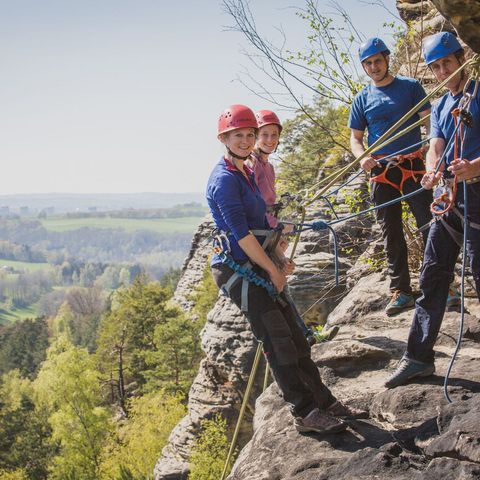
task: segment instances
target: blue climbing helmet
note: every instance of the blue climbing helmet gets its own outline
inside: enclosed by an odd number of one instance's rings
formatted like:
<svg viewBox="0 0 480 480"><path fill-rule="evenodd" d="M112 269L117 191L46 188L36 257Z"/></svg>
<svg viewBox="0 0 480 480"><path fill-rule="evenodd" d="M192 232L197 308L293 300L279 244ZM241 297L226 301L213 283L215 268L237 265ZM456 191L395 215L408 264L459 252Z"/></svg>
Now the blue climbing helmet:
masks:
<svg viewBox="0 0 480 480"><path fill-rule="evenodd" d="M375 37L369 39L365 42L360 45L359 50L359 58L361 63L368 58L376 54L384 52L388 55L390 54L390 51L384 42L379 37Z"/></svg>
<svg viewBox="0 0 480 480"><path fill-rule="evenodd" d="M460 51L463 51L463 48L456 37L456 36L449 32L440 32L429 36L424 39L422 48L424 60L427 66L438 60L451 54L454 54Z"/></svg>

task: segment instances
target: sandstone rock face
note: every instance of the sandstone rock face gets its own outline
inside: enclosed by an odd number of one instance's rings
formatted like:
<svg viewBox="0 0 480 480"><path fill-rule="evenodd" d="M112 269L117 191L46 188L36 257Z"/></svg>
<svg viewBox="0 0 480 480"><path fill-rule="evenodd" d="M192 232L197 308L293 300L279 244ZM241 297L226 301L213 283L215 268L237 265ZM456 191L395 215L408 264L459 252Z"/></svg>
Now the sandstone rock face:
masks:
<svg viewBox="0 0 480 480"><path fill-rule="evenodd" d="M202 333L202 347L206 355L202 361L197 375L189 392L188 414L174 429L155 468L155 479L185 479L188 472L188 460L191 448L200 430L202 420L210 418L219 413L233 426L236 419L236 413L239 407L251 367L257 344L251 333L246 320L237 307L222 295L208 316L207 323ZM240 447L251 437L252 414L254 407L254 400L259 393L259 388L257 384L244 424L244 428L240 435Z"/></svg>
<svg viewBox="0 0 480 480"><path fill-rule="evenodd" d="M480 395L477 395L469 400L448 405L442 408L438 420L440 435L432 441L426 450L427 454L433 457L449 457L477 463L477 468L480 472L480 424L478 420L478 414L480 406Z"/></svg>
<svg viewBox="0 0 480 480"><path fill-rule="evenodd" d="M374 312L366 313L356 322L342 324L339 335L331 342L314 346L312 353L323 380L338 398L348 404L368 409L371 417L365 420L350 420L348 431L334 435L300 435L293 427L292 418L275 385L271 385L258 399L254 420L254 434L251 441L242 451L230 475L229 480L265 479L292 480L383 479L478 479L480 470L480 435L478 417L480 403L479 340L464 337L461 353L454 365L448 388L454 404L448 404L443 393L443 377L455 346L458 327L459 313L447 313L441 331L441 336L451 341L440 342L436 349L437 374L388 391L382 384L394 369L404 350L412 314L411 310L390 318ZM349 293L342 303L354 304L365 300L364 294L358 289ZM477 299L469 299L467 308L477 304ZM466 323L475 324L477 320L472 317ZM348 310L341 303L336 309Z"/></svg>
<svg viewBox="0 0 480 480"><path fill-rule="evenodd" d="M208 215L199 226L193 237L190 250L183 264L181 277L178 283L174 296L174 301L188 311L193 307L193 303L189 298L195 287L202 280L204 271L212 251L212 245L207 241L214 226L210 215Z"/></svg>
<svg viewBox="0 0 480 480"><path fill-rule="evenodd" d="M389 300L390 295L386 280L386 272L384 271L379 273L375 273L361 277L356 284L350 289L346 298L333 310L328 319L328 326L332 325L351 324L361 322L364 315L376 312L380 318L384 319L384 309Z"/></svg>
<svg viewBox="0 0 480 480"><path fill-rule="evenodd" d="M456 30L463 41L476 53L480 53L480 39L479 35L480 25L480 0L432 0L432 2L442 15L450 20Z"/></svg>
<svg viewBox="0 0 480 480"><path fill-rule="evenodd" d="M250 372L257 344L251 333L247 320L229 300L221 295L208 317L202 333L202 349L206 354L189 394L188 414L175 428L155 468L155 480L184 479L188 472L188 459L192 445L200 430L201 421L221 412L233 430ZM303 252L296 257L297 268L289 283L290 291L301 312L307 311L305 318L319 324L324 324L329 313L343 297L345 289L345 273L351 266L350 261L363 251L359 245L352 249L348 258L343 256L339 259L341 282L339 286L335 287L335 265L331 237L323 232L312 232L302 238L297 251ZM194 238L191 251L185 262L183 274L174 299L188 311L192 306L189 296L202 277L212 246L205 244L212 227L211 220L206 219L200 226ZM245 445L252 435L252 422L255 400L260 392L260 385L263 381L263 360L239 439L239 447ZM365 234L371 227L371 220L360 223L351 222L342 227L343 239L356 237L360 230ZM309 210L309 220L328 219L331 214L323 209L313 209ZM340 215L346 215L349 211L341 204L336 207ZM360 188L359 180L350 186L351 190Z"/></svg>
<svg viewBox="0 0 480 480"><path fill-rule="evenodd" d="M374 226L374 215L369 215L339 223L335 228L340 246L341 285L334 287L333 236L327 232L305 232L298 246L296 258L297 271L290 281L290 290L305 318L316 323L341 326L340 334L334 341L313 347L313 355L324 381L344 403L370 409L370 419L350 421L348 431L335 435L299 435L293 427L288 407L283 401L274 383L254 402L261 390L257 384L248 409L239 444L243 447L229 478L237 480L301 480L360 479L467 480L480 479L480 435L477 415L480 405L480 370L479 366L480 310L476 299L469 300L463 345L451 375L448 392L456 404L448 405L443 395L443 376L455 346L458 328L458 314L448 313L445 318L437 345L437 375L387 392L382 384L394 369L404 350L412 315L411 310L388 319L383 312L389 293L386 272L380 267L361 261L365 249L380 251L378 228ZM202 344L205 356L190 392L188 414L175 428L155 468L155 480L186 480L191 446L198 434L201 420L220 412L234 425L256 347L245 318L227 299L220 296L202 333ZM457 28L461 38L476 52L480 51L479 18L480 4L479 0L400 0L397 4L401 17L412 22L413 41L398 58L401 74L414 75L419 54L420 37L441 29L452 30ZM189 295L201 279L212 248L204 243L212 226L211 219L206 219L195 235L175 296L176 301L187 311L193 306ZM368 206L364 177L360 176L339 194L331 209L326 201L319 201L307 213L307 221L329 220L348 215L353 201L360 210ZM433 7L432 3L452 21L447 20Z"/></svg>

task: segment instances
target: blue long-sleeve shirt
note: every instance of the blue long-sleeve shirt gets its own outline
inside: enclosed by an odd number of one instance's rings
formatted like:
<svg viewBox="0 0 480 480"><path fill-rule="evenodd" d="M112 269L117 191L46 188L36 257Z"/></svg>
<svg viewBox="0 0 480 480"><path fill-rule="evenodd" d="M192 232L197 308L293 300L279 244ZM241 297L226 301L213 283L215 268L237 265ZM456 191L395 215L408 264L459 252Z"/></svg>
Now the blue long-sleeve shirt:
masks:
<svg viewBox="0 0 480 480"><path fill-rule="evenodd" d="M206 198L216 227L223 232L228 232L231 249L231 255L235 261L242 263L249 259L238 244L238 241L247 236L253 229L270 229L266 220L266 206L255 180L253 172L245 166L248 179L228 160L222 157L213 170L207 183ZM213 255L211 265L221 263L220 257Z"/></svg>

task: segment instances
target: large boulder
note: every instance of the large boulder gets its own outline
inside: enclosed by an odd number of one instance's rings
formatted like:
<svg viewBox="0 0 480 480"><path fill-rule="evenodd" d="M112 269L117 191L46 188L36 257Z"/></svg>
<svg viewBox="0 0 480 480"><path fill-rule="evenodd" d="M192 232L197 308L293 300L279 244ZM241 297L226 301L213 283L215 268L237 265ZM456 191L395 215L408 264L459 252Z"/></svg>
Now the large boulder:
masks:
<svg viewBox="0 0 480 480"><path fill-rule="evenodd" d="M440 13L451 22L461 38L475 53L480 53L480 0L431 0Z"/></svg>
<svg viewBox="0 0 480 480"><path fill-rule="evenodd" d="M438 418L438 424L440 435L432 441L425 451L430 457L448 457L477 463L477 470L480 469L480 424L478 418L478 413L480 409L480 393L468 400L443 406L440 410L440 414Z"/></svg>

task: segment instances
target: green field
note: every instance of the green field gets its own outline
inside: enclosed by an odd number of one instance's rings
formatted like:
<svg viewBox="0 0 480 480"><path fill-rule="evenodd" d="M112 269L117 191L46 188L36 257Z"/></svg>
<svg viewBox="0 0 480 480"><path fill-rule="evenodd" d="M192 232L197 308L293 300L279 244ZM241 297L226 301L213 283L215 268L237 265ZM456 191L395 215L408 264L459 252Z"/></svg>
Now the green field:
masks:
<svg viewBox="0 0 480 480"><path fill-rule="evenodd" d="M3 325L30 318L36 318L38 315L38 313L35 305L31 305L28 307L20 309L10 310L4 309L2 304L0 304L0 325L5 324Z"/></svg>
<svg viewBox="0 0 480 480"><path fill-rule="evenodd" d="M52 269L52 265L48 263L33 263L1 259L0 257L0 268L5 265L13 268L18 271L23 271L34 272L36 271Z"/></svg>
<svg viewBox="0 0 480 480"><path fill-rule="evenodd" d="M142 230L149 230L164 234L173 233L193 233L201 221L202 217L164 218L166 219L136 219L114 218L109 217L103 218L99 217L87 218L75 218L54 217L41 220L42 225L48 230L61 232L76 230L84 227L109 229L122 228L128 232L132 232Z"/></svg>

